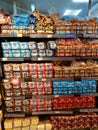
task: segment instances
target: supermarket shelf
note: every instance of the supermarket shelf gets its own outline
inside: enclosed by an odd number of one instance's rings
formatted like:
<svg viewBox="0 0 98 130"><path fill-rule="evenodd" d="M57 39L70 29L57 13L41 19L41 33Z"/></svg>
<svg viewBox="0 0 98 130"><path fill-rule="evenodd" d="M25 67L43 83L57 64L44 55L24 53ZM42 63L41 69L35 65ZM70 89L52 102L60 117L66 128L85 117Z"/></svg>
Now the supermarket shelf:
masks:
<svg viewBox="0 0 98 130"><path fill-rule="evenodd" d="M61 114L73 114L73 111L41 111L43 112L38 112L24 113L10 113L4 114L4 117L24 117L28 115L48 115Z"/></svg>
<svg viewBox="0 0 98 130"><path fill-rule="evenodd" d="M34 98L52 98L63 97L67 97L80 96L96 96L97 98L98 94L98 93L86 93L84 94L72 94L58 95L34 95L20 96L16 96L8 97L4 97L4 100L16 99L17 100L27 99Z"/></svg>
<svg viewBox="0 0 98 130"><path fill-rule="evenodd" d="M44 112L32 112L32 115L40 115L45 114L43 115L52 114L73 114L73 111L46 111Z"/></svg>
<svg viewBox="0 0 98 130"><path fill-rule="evenodd" d="M10 61L9 62L13 61L17 61L15 62L20 61L24 61L24 58L1 58L1 61L6 61L6 62Z"/></svg>
<svg viewBox="0 0 98 130"><path fill-rule="evenodd" d="M23 37L36 38L77 38L75 37L84 38L98 38L98 34L0 34L0 38L12 38Z"/></svg>
<svg viewBox="0 0 98 130"><path fill-rule="evenodd" d="M11 62L12 61L69 61L81 59L98 59L98 56L97 56L92 57L94 56L91 57L89 56L87 57L88 56L84 57L79 56L81 57L77 56L75 57L74 55L73 57L71 56L69 57L38 57L24 58L1 58L1 61Z"/></svg>
<svg viewBox="0 0 98 130"><path fill-rule="evenodd" d="M30 38L76 38L76 36L79 37L83 35L68 34L30 34Z"/></svg>
<svg viewBox="0 0 98 130"><path fill-rule="evenodd" d="M70 38L83 37L83 35L81 34L78 35L74 34L0 34L0 37L3 38L10 38L23 37L36 38Z"/></svg>
<svg viewBox="0 0 98 130"><path fill-rule="evenodd" d="M38 112L24 113L18 112L20 113L8 113L4 114L4 117L24 117L28 115L48 115L61 114L65 114L69 115L67 114L72 114L77 110L69 111L65 110L67 111L46 111ZM79 112L83 113L94 112L98 112L98 109L96 108L92 109L80 109Z"/></svg>
<svg viewBox="0 0 98 130"><path fill-rule="evenodd" d="M24 36L23 34L0 34L0 38L15 38L22 37L26 37L30 35L25 36L27 35Z"/></svg>
<svg viewBox="0 0 98 130"><path fill-rule="evenodd" d="M85 34L84 33L83 38L98 38L98 34Z"/></svg>
<svg viewBox="0 0 98 130"><path fill-rule="evenodd" d="M90 79L97 80L98 80L98 77L82 77L68 78L30 78L26 77L28 78L21 78L19 79L21 83L22 82L32 82L37 81L35 82L40 81L77 81L75 80L80 81L85 79L92 80ZM2 82L10 82L10 79L2 79Z"/></svg>
<svg viewBox="0 0 98 130"><path fill-rule="evenodd" d="M8 38L13 37L17 37L17 35L9 34L0 34L0 38Z"/></svg>
<svg viewBox="0 0 98 130"><path fill-rule="evenodd" d="M92 109L80 109L80 112L98 112L98 109L96 108Z"/></svg>
<svg viewBox="0 0 98 130"><path fill-rule="evenodd" d="M12 100L10 99L22 100L27 99L33 97L31 96L26 97L28 96L12 96L14 97L10 96L12 97L4 97L4 100Z"/></svg>
<svg viewBox="0 0 98 130"><path fill-rule="evenodd" d="M25 117L25 114L18 113L20 114L16 113L18 114L10 113L12 114L4 114L4 117L8 118L7 117L11 118L12 116L12 118L15 117Z"/></svg>

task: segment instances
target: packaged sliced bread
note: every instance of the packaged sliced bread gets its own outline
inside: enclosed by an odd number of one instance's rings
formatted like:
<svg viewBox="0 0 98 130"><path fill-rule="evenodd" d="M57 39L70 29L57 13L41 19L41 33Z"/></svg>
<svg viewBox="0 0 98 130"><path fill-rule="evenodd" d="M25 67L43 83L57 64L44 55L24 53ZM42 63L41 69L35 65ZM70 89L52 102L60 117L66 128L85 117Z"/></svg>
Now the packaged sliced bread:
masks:
<svg viewBox="0 0 98 130"><path fill-rule="evenodd" d="M4 122L4 128L8 130L9 128L13 128L13 119L6 119Z"/></svg>
<svg viewBox="0 0 98 130"><path fill-rule="evenodd" d="M20 130L30 130L29 127L30 129L29 125L28 127L22 127L22 129ZM32 128L32 130L33 130L33 129Z"/></svg>
<svg viewBox="0 0 98 130"><path fill-rule="evenodd" d="M14 122L13 126L14 124L14 128L19 127L23 126L22 125L22 120L24 119L20 118L14 118L13 122Z"/></svg>
<svg viewBox="0 0 98 130"><path fill-rule="evenodd" d="M40 121L38 125L38 126L37 130L45 130L45 126L44 122Z"/></svg>
<svg viewBox="0 0 98 130"><path fill-rule="evenodd" d="M27 118L23 118L22 123L22 127L30 126L30 118L29 117Z"/></svg>
<svg viewBox="0 0 98 130"><path fill-rule="evenodd" d="M39 117L37 116L33 116L35 117L31 117L31 125L34 125L39 124Z"/></svg>
<svg viewBox="0 0 98 130"><path fill-rule="evenodd" d="M30 128L30 130L37 130L37 125L31 125Z"/></svg>
<svg viewBox="0 0 98 130"><path fill-rule="evenodd" d="M46 120L45 123L45 130L51 130L52 129L52 125L49 120Z"/></svg>

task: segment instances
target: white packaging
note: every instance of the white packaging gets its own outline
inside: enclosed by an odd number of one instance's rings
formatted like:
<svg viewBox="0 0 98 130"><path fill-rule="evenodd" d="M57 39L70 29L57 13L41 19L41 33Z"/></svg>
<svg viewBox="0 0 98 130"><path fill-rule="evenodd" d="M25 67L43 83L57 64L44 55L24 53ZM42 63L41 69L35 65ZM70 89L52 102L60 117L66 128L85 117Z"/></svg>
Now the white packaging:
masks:
<svg viewBox="0 0 98 130"><path fill-rule="evenodd" d="M11 49L11 45L10 42L2 42L2 49L6 50L7 48L7 50Z"/></svg>
<svg viewBox="0 0 98 130"><path fill-rule="evenodd" d="M10 42L11 46L11 47L13 50L15 49L19 50L17 49L20 49L20 43L18 42Z"/></svg>
<svg viewBox="0 0 98 130"><path fill-rule="evenodd" d="M28 42L21 42L20 45L20 49L25 50L29 49L28 48Z"/></svg>
<svg viewBox="0 0 98 130"><path fill-rule="evenodd" d="M29 47L30 50L35 49L37 49L37 43L33 41L28 43Z"/></svg>

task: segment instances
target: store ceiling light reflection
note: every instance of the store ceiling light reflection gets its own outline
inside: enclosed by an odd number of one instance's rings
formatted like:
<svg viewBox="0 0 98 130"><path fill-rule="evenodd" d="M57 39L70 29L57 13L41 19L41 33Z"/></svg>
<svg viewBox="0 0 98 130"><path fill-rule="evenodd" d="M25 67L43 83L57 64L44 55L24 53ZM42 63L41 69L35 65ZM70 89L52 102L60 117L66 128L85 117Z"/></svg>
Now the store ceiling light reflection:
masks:
<svg viewBox="0 0 98 130"><path fill-rule="evenodd" d="M73 0L73 2L89 2L89 0Z"/></svg>
<svg viewBox="0 0 98 130"><path fill-rule="evenodd" d="M72 15L76 16L83 10L68 10L70 9L66 10L64 13L64 16L68 15Z"/></svg>

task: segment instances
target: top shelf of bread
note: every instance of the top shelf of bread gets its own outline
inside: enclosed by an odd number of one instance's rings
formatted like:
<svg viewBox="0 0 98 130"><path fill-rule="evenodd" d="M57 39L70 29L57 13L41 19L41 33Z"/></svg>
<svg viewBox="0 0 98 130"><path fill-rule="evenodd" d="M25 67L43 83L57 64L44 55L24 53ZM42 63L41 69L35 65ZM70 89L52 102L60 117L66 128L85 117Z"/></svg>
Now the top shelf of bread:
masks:
<svg viewBox="0 0 98 130"><path fill-rule="evenodd" d="M65 20L64 22L58 13L52 13L49 17L49 15L47 16L43 14L42 14L37 10L33 10L35 11L31 14L21 14L13 15L7 14L7 16L4 12L0 12L0 28L1 26L0 33L0 39L1 37L5 38L5 37L7 38L12 37L10 38L17 37L22 37L39 38L73 38L77 37L92 38L98 38L98 21L94 19L82 20L73 19L71 20Z"/></svg>

